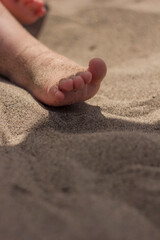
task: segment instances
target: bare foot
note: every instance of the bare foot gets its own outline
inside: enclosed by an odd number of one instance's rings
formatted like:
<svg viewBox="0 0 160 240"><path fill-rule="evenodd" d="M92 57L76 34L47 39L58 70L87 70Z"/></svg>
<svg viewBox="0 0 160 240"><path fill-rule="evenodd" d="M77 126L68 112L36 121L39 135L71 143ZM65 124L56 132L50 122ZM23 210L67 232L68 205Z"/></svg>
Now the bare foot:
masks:
<svg viewBox="0 0 160 240"><path fill-rule="evenodd" d="M38 53L37 55L35 47L30 51L29 49L20 56L18 60L17 68L19 69L19 74L18 72L14 78L14 72L9 78L26 89L34 96L40 101L48 105L57 106L62 106L84 101L94 96L97 92L100 86L102 80L106 74L106 66L103 60L96 58L91 60L89 64L88 68L84 68L75 63L70 60L51 51L47 50L41 46L41 51L37 45Z"/></svg>
<svg viewBox="0 0 160 240"><path fill-rule="evenodd" d="M82 67L67 58L56 53L50 50L33 37L26 31L17 22L0 3L0 43L1 41L0 50L0 73L4 75L20 86L26 89L36 98L40 101L48 105L55 106L62 106L84 101L94 96L97 92L100 86L102 80L106 74L106 66L103 60L96 58L91 60L87 68Z"/></svg>
<svg viewBox="0 0 160 240"><path fill-rule="evenodd" d="M38 20L41 17L45 15L46 11L43 0L1 0L1 1L4 5L17 19L19 21L23 24L31 24Z"/></svg>

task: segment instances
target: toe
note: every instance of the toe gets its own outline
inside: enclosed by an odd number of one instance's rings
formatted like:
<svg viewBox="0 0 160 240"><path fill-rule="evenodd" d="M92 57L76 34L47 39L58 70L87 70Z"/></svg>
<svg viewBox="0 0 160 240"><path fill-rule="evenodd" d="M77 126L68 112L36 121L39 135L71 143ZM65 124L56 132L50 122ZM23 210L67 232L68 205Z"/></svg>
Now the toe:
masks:
<svg viewBox="0 0 160 240"><path fill-rule="evenodd" d="M59 86L58 86L60 90L65 91L72 91L73 89L73 80L71 79L61 79L59 83Z"/></svg>
<svg viewBox="0 0 160 240"><path fill-rule="evenodd" d="M28 0L30 1L26 1L26 6L33 11L37 11L43 8L44 8L44 2L43 1L35 0Z"/></svg>
<svg viewBox="0 0 160 240"><path fill-rule="evenodd" d="M52 97L54 102L57 103L55 102L60 102L64 100L64 96L63 92L62 92L54 86L51 87L49 93L50 91L51 97Z"/></svg>
<svg viewBox="0 0 160 240"><path fill-rule="evenodd" d="M90 83L92 79L92 75L91 72L87 71L85 72L83 72L77 73L77 76L81 76L84 81L85 84L89 84Z"/></svg>
<svg viewBox="0 0 160 240"><path fill-rule="evenodd" d="M88 71L90 71L92 75L92 79L91 83L94 84L99 84L102 79L104 78L107 72L107 68L105 63L102 59L98 58L96 58L92 59L89 63L89 66Z"/></svg>
<svg viewBox="0 0 160 240"><path fill-rule="evenodd" d="M35 12L36 15L40 17L44 16L46 14L46 10L45 7L43 7L41 8L36 11Z"/></svg>
<svg viewBox="0 0 160 240"><path fill-rule="evenodd" d="M77 90L81 90L85 85L83 78L80 76L75 76L75 77L73 81L74 89Z"/></svg>

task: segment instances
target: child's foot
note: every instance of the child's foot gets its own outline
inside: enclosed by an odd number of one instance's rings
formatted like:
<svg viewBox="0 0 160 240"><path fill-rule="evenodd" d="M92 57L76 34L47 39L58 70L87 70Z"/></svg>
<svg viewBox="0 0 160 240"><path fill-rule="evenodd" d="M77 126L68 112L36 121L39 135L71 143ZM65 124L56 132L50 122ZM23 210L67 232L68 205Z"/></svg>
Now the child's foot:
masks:
<svg viewBox="0 0 160 240"><path fill-rule="evenodd" d="M91 60L89 64L88 68L84 68L75 63L70 60L47 49L43 45L28 49L20 55L17 59L17 63L14 68L14 72L11 72L10 79L29 91L36 98L40 101L48 105L55 106L62 106L84 101L94 96L97 92L100 86L102 80L106 74L106 66L103 60L96 58ZM18 69L15 71L15 67Z"/></svg>
<svg viewBox="0 0 160 240"><path fill-rule="evenodd" d="M6 8L16 17L18 21L19 21L23 24L31 24L38 20L41 17L45 15L46 11L43 0L1 0L1 1Z"/></svg>

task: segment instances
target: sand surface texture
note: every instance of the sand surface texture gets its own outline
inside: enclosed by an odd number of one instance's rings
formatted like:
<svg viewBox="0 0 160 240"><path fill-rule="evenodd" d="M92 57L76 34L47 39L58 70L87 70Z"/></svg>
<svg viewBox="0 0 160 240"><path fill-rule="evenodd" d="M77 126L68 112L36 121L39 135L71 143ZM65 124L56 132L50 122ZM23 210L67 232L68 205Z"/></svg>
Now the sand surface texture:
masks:
<svg viewBox="0 0 160 240"><path fill-rule="evenodd" d="M38 102L26 91L1 78L0 83L0 225L0 240L143 240L160 240L160 234L160 12L160 1L93 0L88 1L62 0L53 1L49 0L50 11L41 33L40 40L51 48L85 66L90 58L96 56L104 58L108 66L108 74L103 83L100 92L93 98L85 103L59 108L46 107Z"/></svg>

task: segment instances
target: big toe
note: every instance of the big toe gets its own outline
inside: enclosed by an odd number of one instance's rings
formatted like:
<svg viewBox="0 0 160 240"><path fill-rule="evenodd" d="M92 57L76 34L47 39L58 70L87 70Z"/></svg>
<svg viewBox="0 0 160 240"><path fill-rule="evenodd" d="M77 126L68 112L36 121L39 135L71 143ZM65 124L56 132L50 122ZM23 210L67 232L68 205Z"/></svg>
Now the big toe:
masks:
<svg viewBox="0 0 160 240"><path fill-rule="evenodd" d="M88 69L92 74L92 79L91 83L94 84L99 84L105 76L107 72L107 67L105 63L102 59L98 58L93 58L95 59L90 60L89 64L89 68Z"/></svg>

